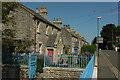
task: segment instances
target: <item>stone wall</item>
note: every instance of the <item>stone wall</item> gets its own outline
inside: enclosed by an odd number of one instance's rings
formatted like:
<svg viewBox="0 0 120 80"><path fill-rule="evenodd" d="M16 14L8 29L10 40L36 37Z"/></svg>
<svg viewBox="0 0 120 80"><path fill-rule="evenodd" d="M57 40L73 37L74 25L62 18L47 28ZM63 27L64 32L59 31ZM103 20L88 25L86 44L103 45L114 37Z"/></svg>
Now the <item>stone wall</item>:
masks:
<svg viewBox="0 0 120 80"><path fill-rule="evenodd" d="M19 71L20 76L20 80L24 79L28 79L29 73L29 66L22 65L24 66L20 66L20 73Z"/></svg>
<svg viewBox="0 0 120 80"><path fill-rule="evenodd" d="M33 18L35 17L27 11L22 8L19 6L17 7L16 7L14 11L10 11L10 12L8 16L9 18L13 18L14 19L10 20L10 22L3 24L2 25L2 30L6 29L10 29L15 30L15 36L16 40L22 40L26 39L32 41L34 41L34 29L35 23ZM30 49L33 49L33 45L32 45ZM13 23L14 21L14 25Z"/></svg>
<svg viewBox="0 0 120 80"><path fill-rule="evenodd" d="M57 43L56 52L55 54L63 54L63 42L61 36L61 32L58 32L57 35L55 43L56 45Z"/></svg>
<svg viewBox="0 0 120 80"><path fill-rule="evenodd" d="M14 11L10 11L9 15L7 16L14 19L12 20L16 22L15 23L13 26L12 22L10 22L6 24L5 23L3 27L2 25L2 30L7 29L5 28L14 29L16 30L16 35L15 33L16 37L16 38L20 39L24 39L25 38L30 39L30 40L34 38L34 28L33 30L34 23L34 19L33 21L34 16L25 10L21 8L18 6L17 9L16 7Z"/></svg>
<svg viewBox="0 0 120 80"><path fill-rule="evenodd" d="M37 78L41 78L45 79L52 78L57 78L58 79L65 78L69 79L67 78L77 79L78 80L78 79L82 73L84 69L80 69L70 68L64 68L50 67L44 67L43 69L43 73L41 74L37 74Z"/></svg>
<svg viewBox="0 0 120 80"><path fill-rule="evenodd" d="M71 53L72 47L72 35L69 33L71 32L69 32L63 28L62 30L61 28L61 37L63 42L64 48L64 54L66 50L69 50Z"/></svg>
<svg viewBox="0 0 120 80"><path fill-rule="evenodd" d="M2 79L10 78L11 79L18 79L22 80L23 79L28 79L28 75L29 67L27 66L11 65L2 65Z"/></svg>

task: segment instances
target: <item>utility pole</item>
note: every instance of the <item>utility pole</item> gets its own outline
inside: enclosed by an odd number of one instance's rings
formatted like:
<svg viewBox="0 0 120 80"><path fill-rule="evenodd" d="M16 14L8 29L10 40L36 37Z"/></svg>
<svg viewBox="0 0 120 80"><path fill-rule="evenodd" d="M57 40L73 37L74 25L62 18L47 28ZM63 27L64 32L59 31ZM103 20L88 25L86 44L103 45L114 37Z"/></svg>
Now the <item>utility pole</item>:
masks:
<svg viewBox="0 0 120 80"><path fill-rule="evenodd" d="M113 28L112 30L112 47L114 51L113 40Z"/></svg>

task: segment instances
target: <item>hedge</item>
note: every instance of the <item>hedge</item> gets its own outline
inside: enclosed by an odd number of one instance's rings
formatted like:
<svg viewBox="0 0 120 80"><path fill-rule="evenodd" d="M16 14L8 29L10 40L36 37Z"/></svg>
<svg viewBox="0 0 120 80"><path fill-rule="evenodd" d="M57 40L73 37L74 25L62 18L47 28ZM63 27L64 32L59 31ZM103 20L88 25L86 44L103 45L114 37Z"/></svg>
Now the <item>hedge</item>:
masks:
<svg viewBox="0 0 120 80"><path fill-rule="evenodd" d="M83 47L82 45L81 52L81 53L88 52L94 54L96 50L96 46L94 45L84 45Z"/></svg>

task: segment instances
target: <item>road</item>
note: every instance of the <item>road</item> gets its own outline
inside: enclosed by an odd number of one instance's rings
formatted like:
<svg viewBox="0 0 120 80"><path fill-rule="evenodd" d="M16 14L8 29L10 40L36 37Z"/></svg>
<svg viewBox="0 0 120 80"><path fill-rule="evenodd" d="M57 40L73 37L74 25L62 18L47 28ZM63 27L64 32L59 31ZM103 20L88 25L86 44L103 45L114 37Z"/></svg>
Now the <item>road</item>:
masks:
<svg viewBox="0 0 120 80"><path fill-rule="evenodd" d="M113 65L114 66L120 71L120 53L119 53L115 51L109 50L105 50L101 52L105 53L104 54L109 60Z"/></svg>
<svg viewBox="0 0 120 80"><path fill-rule="evenodd" d="M102 80L105 79L105 80L108 79L116 80L115 79L117 80L120 79L120 75L118 75L120 71L119 67L120 69L120 54L117 52L110 50L101 50L98 58L98 79L102 78ZM117 78L119 79L116 79Z"/></svg>

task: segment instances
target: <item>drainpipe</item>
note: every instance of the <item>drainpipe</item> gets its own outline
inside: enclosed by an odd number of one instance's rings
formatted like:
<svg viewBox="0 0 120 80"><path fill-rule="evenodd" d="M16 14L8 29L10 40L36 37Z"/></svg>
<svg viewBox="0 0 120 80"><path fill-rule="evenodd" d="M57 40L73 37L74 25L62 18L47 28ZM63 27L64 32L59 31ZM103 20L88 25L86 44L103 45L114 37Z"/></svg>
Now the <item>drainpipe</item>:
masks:
<svg viewBox="0 0 120 80"><path fill-rule="evenodd" d="M34 54L36 51L36 30L37 24L37 20L35 20L35 29L34 33L35 31L34 38L34 44L35 42L34 47Z"/></svg>

